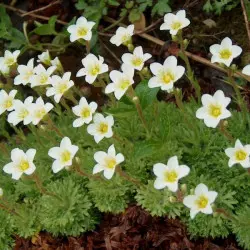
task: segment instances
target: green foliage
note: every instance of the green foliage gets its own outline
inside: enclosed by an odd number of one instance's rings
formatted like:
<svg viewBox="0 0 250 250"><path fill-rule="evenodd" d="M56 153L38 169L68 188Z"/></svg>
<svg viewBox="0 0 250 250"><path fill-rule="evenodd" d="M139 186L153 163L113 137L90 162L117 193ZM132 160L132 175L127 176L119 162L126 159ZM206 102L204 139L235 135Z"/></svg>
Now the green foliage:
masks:
<svg viewBox="0 0 250 250"><path fill-rule="evenodd" d="M249 212L249 200L250 180L248 172L239 165L228 168L228 158L223 150L234 144L217 129L207 128L201 120L196 119L195 113L199 106L194 100L184 104L184 110L180 110L172 103L159 102L156 96L159 89L149 89L146 81L142 81L135 89L137 98L123 97L120 102L111 102L102 109L103 113L112 114L115 120L114 131L115 137L103 139L98 145L87 132L86 125L79 128L73 128L72 124L75 117L71 111L64 111L58 106L54 109L55 113L50 115L53 121L64 136L70 137L72 143L79 146L77 157L72 167L67 170L63 170L56 174L52 174L51 167L53 161L48 155L49 149L59 145L62 138L45 122L27 133L23 141L16 136L10 137L5 147L9 154L0 154L0 162L2 167L9 162L10 151L14 148L18 147L24 150L31 148L38 149L35 159L36 173L40 178L45 191L40 192L32 178L22 177L19 181L14 181L1 171L0 176L0 185L4 190L4 195L10 204L22 216L12 215L12 220L8 220L2 230L4 236L0 240L14 231L19 235L26 237L34 235L42 229L57 235L78 235L82 232L93 229L98 220L99 212L106 212L119 213L124 211L128 204L136 202L155 216L179 217L187 226L191 237L225 237L233 231L242 245L249 249L249 242L247 238L248 225L240 226ZM157 163L167 163L168 159L176 155L180 163L189 166L191 170L188 176L180 180L179 185L186 186L184 193L173 193L166 188L162 190L156 190L153 186L155 177L152 171L153 165ZM207 215L199 213L194 219L190 219L189 210L181 202L183 196L188 195L199 183L203 183L219 194L213 207L214 215ZM105 180L102 173L92 176L93 168L96 164L93 158L96 151L106 151L111 144L115 145L117 153L122 153L125 157L125 161L120 166L125 175L117 171L111 180ZM234 138L238 138L245 144L250 142L249 125L243 121L243 114L232 110L232 116L228 120L228 131ZM148 131L146 131L139 117L136 106L140 102ZM3 241L10 245L11 239L9 235ZM75 163L77 163L84 176L80 176ZM237 220L233 220L235 213ZM250 117L247 113L248 121Z"/></svg>
<svg viewBox="0 0 250 250"><path fill-rule="evenodd" d="M159 190L161 191L157 190L153 187L153 181L149 181L147 185L138 190L136 197L138 204L142 206L145 210L149 211L153 216L167 216L170 218L175 218L176 216L180 216L182 207L184 206L180 203L176 202L171 202L171 198L173 198L174 197L172 192L167 189Z"/></svg>
<svg viewBox="0 0 250 250"><path fill-rule="evenodd" d="M22 32L13 27L11 22L10 18L6 12L5 8L1 6L0 7L0 39L2 39L8 42L8 48L11 49L20 49L26 42L24 35Z"/></svg>
<svg viewBox="0 0 250 250"><path fill-rule="evenodd" d="M0 249L9 250L13 249L14 242L12 238L13 232L14 234L13 221L12 216L1 210L0 211L0 222L1 220L0 227Z"/></svg>
<svg viewBox="0 0 250 250"><path fill-rule="evenodd" d="M129 195L131 192L131 185L123 180L118 176L114 177L110 181L104 180L90 180L88 186L90 195L91 195L96 207L102 212L106 212L119 213L123 212L127 206L127 204L129 200Z"/></svg>
<svg viewBox="0 0 250 250"><path fill-rule="evenodd" d="M48 195L43 195L39 202L41 209L39 212L39 218L41 222L42 227L54 235L69 235L76 236L85 231L93 229L96 222L96 217L93 212L92 204L87 193L86 189L81 185L76 183L73 178L65 178L62 180L58 180L49 184L47 187L50 192L56 196Z"/></svg>
<svg viewBox="0 0 250 250"><path fill-rule="evenodd" d="M229 11L236 7L240 2L239 0L207 0L204 6L203 5L203 10L207 12L213 12L218 15L219 15L224 11Z"/></svg>
<svg viewBox="0 0 250 250"><path fill-rule="evenodd" d="M249 205L250 203L249 201L248 206L243 206L238 210L236 215L235 220L233 220L231 225L232 227L233 232L235 233L237 238L240 245L246 249L250 249L250 239L249 235L250 229L250 209Z"/></svg>

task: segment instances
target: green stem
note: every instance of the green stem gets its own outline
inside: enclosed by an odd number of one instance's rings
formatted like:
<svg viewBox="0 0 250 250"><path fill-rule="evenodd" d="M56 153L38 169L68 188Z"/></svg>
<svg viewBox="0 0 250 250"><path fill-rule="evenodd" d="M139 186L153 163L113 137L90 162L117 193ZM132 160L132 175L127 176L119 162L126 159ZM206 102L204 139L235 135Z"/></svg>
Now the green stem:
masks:
<svg viewBox="0 0 250 250"><path fill-rule="evenodd" d="M60 197L54 193L47 191L47 190L43 185L41 180L37 174L33 174L31 177L33 178L33 180L35 183L40 193L45 194L43 195L48 195L56 198L61 201L63 200Z"/></svg>
<svg viewBox="0 0 250 250"><path fill-rule="evenodd" d="M246 116L248 112L247 109L247 107L242 97L239 89L236 82L235 81L233 75L234 75L234 71L233 70L229 68L228 71L228 73L229 81L232 87L233 87L236 94L237 101L239 106L240 106L241 111L243 112L243 117L245 123L246 121Z"/></svg>
<svg viewBox="0 0 250 250"><path fill-rule="evenodd" d="M123 16L121 17L116 21L109 26L104 29L103 32L105 32L111 29L116 26L124 20L127 15L128 10L126 9Z"/></svg>
<svg viewBox="0 0 250 250"><path fill-rule="evenodd" d="M195 90L197 98L198 98L198 102L200 103L201 96L199 83L195 77L193 72L188 58L185 52L186 49L185 46L181 31L179 32L177 36L179 44L180 44L180 48L181 52L180 56L184 61L186 65L187 69L187 76L189 80L193 86Z"/></svg>
<svg viewBox="0 0 250 250"><path fill-rule="evenodd" d="M17 215L15 216L23 217L13 209L9 208L5 205L0 203L0 208L6 211L12 215Z"/></svg>
<svg viewBox="0 0 250 250"><path fill-rule="evenodd" d="M150 133L145 119L143 113L142 107L141 107L139 98L137 97L135 92L132 86L129 87L129 92L128 92L134 103L137 110L137 112L141 121L142 124L145 129L146 132L149 137L150 135Z"/></svg>
<svg viewBox="0 0 250 250"><path fill-rule="evenodd" d="M131 182L137 186L140 187L143 185L140 181L130 176L121 169L120 166L117 166L116 168L116 172L122 177L130 182Z"/></svg>
<svg viewBox="0 0 250 250"><path fill-rule="evenodd" d="M63 133L58 129L52 120L49 115L47 115L48 119L47 122L48 120L48 124L51 128L53 130L57 133L59 137L64 137Z"/></svg>
<svg viewBox="0 0 250 250"><path fill-rule="evenodd" d="M225 126L223 121L220 121L219 126L219 131L227 138L232 142L234 142L234 139L232 135L227 131L226 126Z"/></svg>

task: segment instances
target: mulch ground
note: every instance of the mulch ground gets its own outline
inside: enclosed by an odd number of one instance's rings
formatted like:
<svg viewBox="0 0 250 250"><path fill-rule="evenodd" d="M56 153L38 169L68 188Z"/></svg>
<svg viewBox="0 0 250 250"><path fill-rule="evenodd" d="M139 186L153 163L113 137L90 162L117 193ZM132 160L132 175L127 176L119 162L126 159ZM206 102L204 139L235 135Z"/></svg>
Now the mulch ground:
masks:
<svg viewBox="0 0 250 250"><path fill-rule="evenodd" d="M152 217L149 213L137 206L131 206L122 214L116 215L104 214L101 224L97 227L95 231L86 233L79 237L56 238L47 233L40 233L36 239L27 239L17 238L15 250L90 250L94 249L103 250L105 249L110 250L150 250L154 249L165 250L240 250L234 238L230 237L224 240L220 239L212 240L213 239L190 240L185 227L177 220L172 220L165 218Z"/></svg>

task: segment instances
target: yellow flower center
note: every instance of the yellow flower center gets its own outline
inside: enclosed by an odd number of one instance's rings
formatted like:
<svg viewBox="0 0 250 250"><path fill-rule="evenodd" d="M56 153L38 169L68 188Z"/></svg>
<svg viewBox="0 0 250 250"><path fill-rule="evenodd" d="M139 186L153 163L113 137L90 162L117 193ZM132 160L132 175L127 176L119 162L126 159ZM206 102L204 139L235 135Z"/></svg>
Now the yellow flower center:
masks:
<svg viewBox="0 0 250 250"><path fill-rule="evenodd" d="M46 84L48 80L48 76L45 74L41 74L40 77L40 84L42 85Z"/></svg>
<svg viewBox="0 0 250 250"><path fill-rule="evenodd" d="M178 175L176 171L174 170L170 170L172 171L166 171L165 174L165 181L168 182L172 183L176 181L178 177Z"/></svg>
<svg viewBox="0 0 250 250"><path fill-rule="evenodd" d="M203 195L201 195L195 202L199 209L203 209L207 207L205 206L207 206L209 201L207 197Z"/></svg>
<svg viewBox="0 0 250 250"><path fill-rule="evenodd" d="M24 119L28 116L29 112L27 109L23 108L24 109L20 110L18 117L23 120Z"/></svg>
<svg viewBox="0 0 250 250"><path fill-rule="evenodd" d="M219 53L221 59L225 59L225 60L229 59L232 55L232 51L231 51L228 49L223 49L225 50L221 50Z"/></svg>
<svg viewBox="0 0 250 250"><path fill-rule="evenodd" d="M136 65L136 67L141 65L143 62L144 61L140 58L138 57L134 57L136 58L133 58L132 62L135 67Z"/></svg>
<svg viewBox="0 0 250 250"><path fill-rule="evenodd" d="M235 156L236 160L241 161L245 160L247 156L247 153L243 150L239 150L235 152Z"/></svg>
<svg viewBox="0 0 250 250"><path fill-rule="evenodd" d="M29 162L26 160L22 160L19 165L19 168L23 171L27 170L29 167Z"/></svg>
<svg viewBox="0 0 250 250"><path fill-rule="evenodd" d="M61 162L64 163L68 163L66 162L70 161L71 157L71 153L67 150L65 150L61 155Z"/></svg>
<svg viewBox="0 0 250 250"><path fill-rule="evenodd" d="M168 84L173 81L174 81L174 75L170 72L164 72L162 76L162 81L163 79L164 84Z"/></svg>
<svg viewBox="0 0 250 250"><path fill-rule="evenodd" d="M31 70L30 70L26 72L25 77L24 75L25 80L29 80L29 78L33 75L33 71Z"/></svg>
<svg viewBox="0 0 250 250"><path fill-rule="evenodd" d="M221 115L221 106L212 104L209 106L209 114L214 117L216 118Z"/></svg>
<svg viewBox="0 0 250 250"><path fill-rule="evenodd" d="M83 108L81 112L81 117L85 118L89 117L91 113L89 108Z"/></svg>
<svg viewBox="0 0 250 250"><path fill-rule="evenodd" d="M3 103L3 107L6 109L8 109L12 107L13 103L12 99L8 99Z"/></svg>
<svg viewBox="0 0 250 250"><path fill-rule="evenodd" d="M104 123L100 123L99 128L99 132L102 134L104 134L108 132L108 124Z"/></svg>
<svg viewBox="0 0 250 250"><path fill-rule="evenodd" d="M182 25L181 22L177 21L175 22L173 22L171 26L171 27L173 30L177 30L181 28Z"/></svg>
<svg viewBox="0 0 250 250"><path fill-rule="evenodd" d="M122 79L120 83L120 87L123 91L124 90L128 88L129 85L130 87L130 81L126 79Z"/></svg>
<svg viewBox="0 0 250 250"><path fill-rule="evenodd" d="M9 58L5 59L5 64L8 66L10 66L14 64L15 62L13 58Z"/></svg>
<svg viewBox="0 0 250 250"><path fill-rule="evenodd" d="M90 71L90 74L93 76L97 75L98 73L99 75L100 69L100 65L96 64L97 65L94 65Z"/></svg>
<svg viewBox="0 0 250 250"><path fill-rule="evenodd" d="M113 158L106 158L106 167L110 169L114 169L116 165L117 164L115 159Z"/></svg>
<svg viewBox="0 0 250 250"><path fill-rule="evenodd" d="M77 34L80 38L81 37L86 36L88 31L85 27L80 27L79 29L78 27Z"/></svg>
<svg viewBox="0 0 250 250"><path fill-rule="evenodd" d="M58 92L61 94L63 94L68 88L67 84L65 83L61 83L58 88Z"/></svg>
<svg viewBox="0 0 250 250"><path fill-rule="evenodd" d="M40 119L44 117L46 114L46 110L44 108L40 108L42 109L36 111L35 113L35 117Z"/></svg>

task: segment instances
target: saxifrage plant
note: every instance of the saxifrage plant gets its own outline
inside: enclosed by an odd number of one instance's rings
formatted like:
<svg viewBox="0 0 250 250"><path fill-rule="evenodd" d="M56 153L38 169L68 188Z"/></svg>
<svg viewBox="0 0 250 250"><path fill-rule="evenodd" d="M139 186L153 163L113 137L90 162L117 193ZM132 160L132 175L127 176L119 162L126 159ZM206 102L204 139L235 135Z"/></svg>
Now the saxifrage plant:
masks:
<svg viewBox="0 0 250 250"><path fill-rule="evenodd" d="M0 93L1 135L7 140L0 143L1 152L0 159L3 170L0 174L0 212L1 222L0 248L11 249L12 243L12 235L17 234L24 237L34 236L43 229L55 235L78 235L85 231L93 229L98 222L100 212L120 213L132 202L136 202L155 216L179 217L186 225L192 237L225 237L234 232L241 246L250 249L249 233L250 202L249 195L250 186L249 135L250 116L245 102L234 79L235 65L231 65L233 59L241 54L242 50L239 46L233 45L231 39L225 38L222 43L211 46L212 62L223 64L228 73L227 82L233 86L236 94L235 103L241 107L241 113L231 108L233 101L219 89L212 95L207 94L201 95L199 83L195 77L185 51L188 43L182 36L183 28L189 25L185 11L181 10L175 14L166 14L161 29L170 31L172 37L180 46L179 56L186 63L186 69L180 65L176 57L170 56L161 64L156 62L149 65L153 77L143 63L152 55L143 52L141 47L134 48L132 41L134 26L119 28L110 41L117 46L124 44L132 53L125 53L122 58L122 71L113 70L109 73L110 81L108 81L108 65L104 63L104 58L91 54L89 44L93 24L81 16L74 25L67 27L71 41L85 43L87 54L82 61L83 68L78 71L77 76L84 77L87 83L103 87L103 92L109 95L109 101L104 107L98 107L94 101L87 100L71 79L71 73L64 71L59 59L52 60L48 51L39 55L39 64L35 67L33 58L25 65L17 65L19 51L12 52L6 51L4 57L0 57L0 70L6 81ZM185 74L195 90L196 96L183 103L182 91L175 87L177 81ZM176 104L159 101L156 94L160 91L166 91L175 97ZM20 85L30 86L32 95L24 96ZM4 127L9 123L15 134L10 136ZM248 64L243 70L243 74L250 75ZM18 73L14 79L11 77L16 69ZM138 76L142 79L136 86Z"/></svg>

